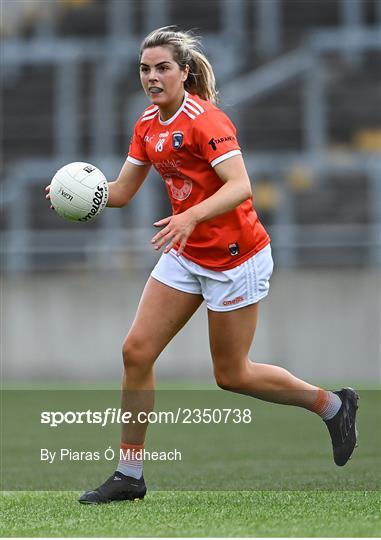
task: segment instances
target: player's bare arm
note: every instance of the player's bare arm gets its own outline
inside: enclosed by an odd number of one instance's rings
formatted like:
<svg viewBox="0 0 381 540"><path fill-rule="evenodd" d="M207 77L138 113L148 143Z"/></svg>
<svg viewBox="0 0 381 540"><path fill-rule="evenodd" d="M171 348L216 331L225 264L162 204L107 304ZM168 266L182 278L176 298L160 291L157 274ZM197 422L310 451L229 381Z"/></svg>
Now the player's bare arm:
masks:
<svg viewBox="0 0 381 540"><path fill-rule="evenodd" d="M149 172L151 166L150 164L144 165L136 165L126 160L118 176L117 180L108 183L109 189L109 198L107 204L108 207L124 207L132 199L144 181ZM50 200L50 185L45 187L46 199Z"/></svg>
<svg viewBox="0 0 381 540"><path fill-rule="evenodd" d="M238 206L247 199L252 196L251 184L241 155L237 155L218 164L214 169L217 174L224 183L222 187L214 194L200 203L180 214L167 217L154 223L156 227L164 227L161 231L154 236L152 240L156 250L159 250L164 244L168 243L164 251L166 253L179 242L179 248L176 254L181 255L188 239L197 224L227 212Z"/></svg>
<svg viewBox="0 0 381 540"><path fill-rule="evenodd" d="M109 197L107 205L109 207L122 207L129 203L141 186L148 174L151 166L150 164L144 165L136 165L126 160L119 174L118 178L114 181L109 183Z"/></svg>
<svg viewBox="0 0 381 540"><path fill-rule="evenodd" d="M225 160L214 167L215 172L225 184L214 194L191 209L194 214L197 223L210 219L233 209L252 196L252 191L250 181L241 154Z"/></svg>

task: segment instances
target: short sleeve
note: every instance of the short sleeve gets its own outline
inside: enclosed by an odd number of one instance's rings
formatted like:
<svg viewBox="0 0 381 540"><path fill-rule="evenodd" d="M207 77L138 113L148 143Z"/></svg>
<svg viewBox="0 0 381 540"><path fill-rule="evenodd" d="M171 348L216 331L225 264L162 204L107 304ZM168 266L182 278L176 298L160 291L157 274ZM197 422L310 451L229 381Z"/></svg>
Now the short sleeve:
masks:
<svg viewBox="0 0 381 540"><path fill-rule="evenodd" d="M127 160L136 165L147 165L150 161L147 155L142 137L139 133L138 124L135 127L133 135L131 139Z"/></svg>
<svg viewBox="0 0 381 540"><path fill-rule="evenodd" d="M220 109L210 110L207 114L200 115L195 122L193 136L198 151L210 164L213 167L225 160L236 155L241 155L241 150L237 138L235 127L229 118Z"/></svg>

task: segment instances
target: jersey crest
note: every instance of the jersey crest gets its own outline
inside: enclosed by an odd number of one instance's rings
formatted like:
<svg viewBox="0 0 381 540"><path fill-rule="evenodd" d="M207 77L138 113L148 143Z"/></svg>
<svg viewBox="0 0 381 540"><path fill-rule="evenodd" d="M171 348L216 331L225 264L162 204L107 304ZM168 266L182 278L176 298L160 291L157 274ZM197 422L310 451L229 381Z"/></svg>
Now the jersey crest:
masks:
<svg viewBox="0 0 381 540"><path fill-rule="evenodd" d="M176 150L180 149L183 143L184 135L185 134L181 131L174 131L172 135L172 145L174 150Z"/></svg>

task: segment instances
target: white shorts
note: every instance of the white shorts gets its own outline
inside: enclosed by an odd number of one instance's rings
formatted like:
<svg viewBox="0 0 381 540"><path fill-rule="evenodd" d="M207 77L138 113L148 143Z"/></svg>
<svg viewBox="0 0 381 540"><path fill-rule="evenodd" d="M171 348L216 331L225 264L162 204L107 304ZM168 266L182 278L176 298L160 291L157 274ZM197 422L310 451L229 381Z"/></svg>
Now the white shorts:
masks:
<svg viewBox="0 0 381 540"><path fill-rule="evenodd" d="M231 269L223 271L216 271L203 267L181 255L177 256L176 251L172 249L169 253L162 255L151 274L153 278L165 284L178 290L192 294L202 295L209 309L213 311L228 311L240 308L257 302L266 297L269 291L269 281L273 271L273 262L270 243L267 246L243 263Z"/></svg>

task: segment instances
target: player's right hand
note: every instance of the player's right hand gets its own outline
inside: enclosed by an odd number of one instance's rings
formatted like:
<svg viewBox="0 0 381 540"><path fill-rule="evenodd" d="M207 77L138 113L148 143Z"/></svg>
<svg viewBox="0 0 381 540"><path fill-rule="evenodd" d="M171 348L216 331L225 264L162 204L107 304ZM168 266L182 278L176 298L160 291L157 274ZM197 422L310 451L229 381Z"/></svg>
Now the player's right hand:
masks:
<svg viewBox="0 0 381 540"><path fill-rule="evenodd" d="M45 191L46 193L45 198L48 200L50 200L50 185L49 185L45 187ZM54 209L52 205L49 206L51 207L49 208Z"/></svg>

